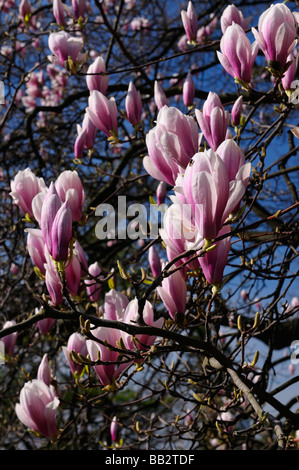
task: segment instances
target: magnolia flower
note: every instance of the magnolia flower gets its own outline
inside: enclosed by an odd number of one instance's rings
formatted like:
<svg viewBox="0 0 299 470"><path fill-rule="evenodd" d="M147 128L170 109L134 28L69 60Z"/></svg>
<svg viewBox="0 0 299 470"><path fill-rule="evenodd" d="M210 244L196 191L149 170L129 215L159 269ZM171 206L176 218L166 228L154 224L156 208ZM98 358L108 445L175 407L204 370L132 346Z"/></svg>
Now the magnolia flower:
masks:
<svg viewBox="0 0 299 470"><path fill-rule="evenodd" d="M52 182L45 199L41 213L41 229L46 246L49 253L55 261L66 261L68 257L68 250L70 241L72 237L72 213L67 201L62 203L58 195L55 187Z"/></svg>
<svg viewBox="0 0 299 470"><path fill-rule="evenodd" d="M258 31L256 28L252 28L252 32L260 48L272 67L276 68L278 67L283 68L286 64L288 56L293 50L296 44L296 26L294 17L288 7L283 3L277 3L279 4L272 5L260 15L258 23Z"/></svg>
<svg viewBox="0 0 299 470"><path fill-rule="evenodd" d="M45 354L44 355L41 362L40 362L37 373L37 378L38 380L42 380L47 386L50 386L51 380L51 370L49 365L48 356L49 355Z"/></svg>
<svg viewBox="0 0 299 470"><path fill-rule="evenodd" d="M193 103L195 95L195 85L192 76L191 72L189 71L185 80L183 84L183 95L182 93L184 105L189 107L193 105Z"/></svg>
<svg viewBox="0 0 299 470"><path fill-rule="evenodd" d="M5 347L5 351L8 356L13 356L16 342L18 337L18 333L17 331L7 335L2 338L2 342L3 342ZM4 330L11 327L15 326L16 324L15 320L10 320L12 321L6 321L3 326L2 329Z"/></svg>
<svg viewBox="0 0 299 470"><path fill-rule="evenodd" d="M203 271L203 273L208 283L212 285L218 285L222 282L224 269L226 265L228 256L230 250L231 242L231 237L226 237L216 243L216 248L209 251L203 256L199 256L199 262ZM220 236L218 237L228 234L230 231L230 225L225 225L216 236Z"/></svg>
<svg viewBox="0 0 299 470"><path fill-rule="evenodd" d="M110 429L110 433L112 442L117 442L118 439L119 427L118 423L117 418L118 417L114 416L111 422Z"/></svg>
<svg viewBox="0 0 299 470"><path fill-rule="evenodd" d="M168 100L165 93L160 84L157 80L155 80L154 87L154 100L158 110L160 110L164 107L162 106L168 106Z"/></svg>
<svg viewBox="0 0 299 470"><path fill-rule="evenodd" d="M238 126L240 123L241 116L243 104L243 98L241 95L235 102L232 108L231 113L231 121L233 126Z"/></svg>
<svg viewBox="0 0 299 470"><path fill-rule="evenodd" d="M100 342L90 339L86 341L87 350L91 360L96 362L99 358L104 363L93 366L96 373L102 385L105 387L112 384L122 372L130 366L131 362L126 361L117 363L118 353L114 348L116 348L121 336L121 332L116 329L101 327L92 330L92 335L100 341ZM106 347L103 343L111 346L112 348Z"/></svg>
<svg viewBox="0 0 299 470"><path fill-rule="evenodd" d="M97 90L105 95L108 88L109 80L109 75L106 75L106 68L105 63L102 57L99 55L89 67L87 71L86 80L87 86L90 92L94 90Z"/></svg>
<svg viewBox="0 0 299 470"><path fill-rule="evenodd" d="M181 13L181 17L182 21L188 40L192 42L192 41L196 41L197 36L198 24L197 16L196 11L192 2L190 1L189 0L187 10L182 10Z"/></svg>
<svg viewBox="0 0 299 470"><path fill-rule="evenodd" d="M85 199L85 195L82 183L77 171L65 170L60 174L55 182L55 188L59 197L63 203L67 202L72 214L73 221L79 221L82 217L82 210Z"/></svg>
<svg viewBox="0 0 299 470"><path fill-rule="evenodd" d="M160 257L154 245L151 245L148 252L148 259L150 267L154 277L158 277L160 275L161 271L161 264Z"/></svg>
<svg viewBox="0 0 299 470"><path fill-rule="evenodd" d="M28 214L31 218L33 215L32 202L35 196L39 193L46 188L43 178L37 178L30 168L26 168L24 171L19 170L15 177L11 182L11 189L10 196L12 197L13 201L21 210L25 215Z"/></svg>
<svg viewBox="0 0 299 470"><path fill-rule="evenodd" d="M78 353L84 356L88 355L87 354L87 350L86 341L83 335L75 331L69 338L66 346L62 346L62 350L70 368L72 374L78 373L80 374L82 370L83 366L80 365L74 362L71 357L71 352L73 351L78 354Z"/></svg>
<svg viewBox="0 0 299 470"><path fill-rule="evenodd" d="M224 69L233 77L245 83L250 83L252 70L259 48L258 42L254 42L252 46L243 29L239 24L233 24L228 26L220 42L220 46L221 52L217 51L218 58Z"/></svg>
<svg viewBox="0 0 299 470"><path fill-rule="evenodd" d="M208 96L203 106L202 111L196 109L195 112L196 118L204 136L208 143L210 147L214 150L225 140L229 121L229 115L228 111L225 111L218 95L213 92L209 92Z"/></svg>
<svg viewBox="0 0 299 470"><path fill-rule="evenodd" d="M156 336L152 335L151 336L144 334L137 335L133 337L129 334L122 332L122 337L124 344L127 349L132 350L137 349L135 348L144 349L150 346L155 342ZM123 319L124 323L136 325L138 319L139 313L139 306L137 298L136 298L129 302L124 313L124 317ZM143 313L143 319L146 325L153 326L157 328L161 328L165 319L161 318L155 321L153 308L150 302L146 301L144 306Z"/></svg>
<svg viewBox="0 0 299 470"><path fill-rule="evenodd" d="M86 112L89 117L96 128L102 131L108 138L112 136L116 137L118 132L117 112L117 108L114 96L109 99L102 93L97 90L93 90L90 94L88 102L89 106L86 108Z"/></svg>
<svg viewBox="0 0 299 470"><path fill-rule="evenodd" d="M252 16L245 18L244 17L242 11L238 9L235 5L231 4L233 5L228 5L223 12L221 17L220 20L221 30L223 34L224 34L227 28L234 23L240 25L244 30L245 31L247 29L252 18Z"/></svg>
<svg viewBox="0 0 299 470"><path fill-rule="evenodd" d="M206 239L210 240L216 238L225 221L240 202L245 192L246 187L250 172L251 164L246 164L241 166L233 180L231 181L224 161L211 149L204 152L200 152L195 155L192 160L192 165L188 165L185 172L182 183L182 188L185 198L191 206L196 227L200 234Z"/></svg>
<svg viewBox="0 0 299 470"><path fill-rule="evenodd" d="M100 280L102 271L98 263L96 262L92 264L88 267L88 272L91 278L86 280L85 281L86 286L87 294L90 300L94 302L99 300L101 296L102 286L102 284L96 280Z"/></svg>
<svg viewBox="0 0 299 470"><path fill-rule="evenodd" d="M140 92L136 90L135 86L132 81L131 81L129 85L128 91L125 102L126 111L127 117L130 123L134 126L138 125L139 124L141 120L142 110L142 102Z"/></svg>
<svg viewBox="0 0 299 470"><path fill-rule="evenodd" d="M33 264L37 267L41 274L45 275L45 266L46 261L45 250L45 243L41 229L28 228L24 231L28 233L27 240L27 249Z"/></svg>
<svg viewBox="0 0 299 470"><path fill-rule="evenodd" d="M15 410L20 421L27 427L32 430L37 432L43 436L50 439L56 436L57 432L56 418L57 412L60 402L52 387L45 384L42 380L35 379L26 383L25 384L20 393L20 403L16 403Z"/></svg>
<svg viewBox="0 0 299 470"><path fill-rule="evenodd" d="M145 169L153 178L170 184L173 186L179 173L183 172L192 157L198 150L198 127L194 121L193 117L185 115L175 107L164 106L158 113L156 126L149 131L146 136L146 143L148 152L148 156L144 156L143 163Z"/></svg>
<svg viewBox="0 0 299 470"><path fill-rule="evenodd" d="M112 289L105 294L104 303L104 314L106 319L117 321L123 321L125 311L129 302L127 296L119 292L114 289Z"/></svg>
<svg viewBox="0 0 299 470"><path fill-rule="evenodd" d="M163 279L161 286L157 287L157 291L167 309L170 316L175 321L179 318L184 315L186 310L187 294L187 289L186 282L184 276L180 270L174 270L171 274Z"/></svg>
<svg viewBox="0 0 299 470"><path fill-rule="evenodd" d="M69 58L75 67L83 63L86 59L86 55L80 52L83 46L83 39L80 37L73 37L69 35L66 31L58 31L50 34L48 42L49 49L50 49L53 55L47 57L51 63L65 67L69 62Z"/></svg>

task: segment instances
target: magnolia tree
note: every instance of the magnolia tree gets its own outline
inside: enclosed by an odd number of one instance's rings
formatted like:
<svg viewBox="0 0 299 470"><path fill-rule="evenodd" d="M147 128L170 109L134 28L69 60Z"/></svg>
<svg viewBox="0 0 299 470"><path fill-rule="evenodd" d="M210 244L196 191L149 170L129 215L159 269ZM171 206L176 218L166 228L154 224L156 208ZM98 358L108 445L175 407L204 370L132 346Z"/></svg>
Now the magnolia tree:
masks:
<svg viewBox="0 0 299 470"><path fill-rule="evenodd" d="M239 449L250 450L297 449L299 439L298 390L299 335L298 266L298 156L299 140L297 60L297 3L197 1L139 0L1 0L1 181L1 317L0 344L1 408L0 445L2 449L194 450Z"/></svg>

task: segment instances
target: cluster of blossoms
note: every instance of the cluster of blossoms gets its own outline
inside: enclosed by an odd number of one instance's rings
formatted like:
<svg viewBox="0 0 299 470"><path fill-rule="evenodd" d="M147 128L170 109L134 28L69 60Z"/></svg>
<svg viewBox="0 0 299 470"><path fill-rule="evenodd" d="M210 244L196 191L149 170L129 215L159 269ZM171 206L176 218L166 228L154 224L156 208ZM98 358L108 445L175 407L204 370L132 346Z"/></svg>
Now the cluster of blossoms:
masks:
<svg viewBox="0 0 299 470"><path fill-rule="evenodd" d="M184 313L187 299L186 281L187 271L201 268L208 282L214 286L221 283L230 247L230 239L227 235L230 231L229 219L232 214L237 214L249 180L251 165L245 162L244 152L233 139L227 138L229 119L229 113L225 111L216 93L210 93L203 107L203 111L195 110L195 114L203 135L212 148L198 152L202 136L193 117L185 115L176 108L165 106L159 111L156 126L148 132L146 139L148 154L143 161L145 169L154 178L173 186L174 196L170 196L172 203L166 211L160 235L166 246L168 262L180 256L182 258L173 264L177 267L184 264L183 269L174 271L168 278L164 279L158 291L173 319L179 313ZM218 237L224 237L214 245L214 249L190 262L183 255L186 250L204 248ZM238 122L238 115L240 111L239 101L234 109L234 122Z"/></svg>
<svg viewBox="0 0 299 470"><path fill-rule="evenodd" d="M64 171L48 188L43 179L36 177L28 167L23 171L19 171L11 183L11 197L24 215L26 221L37 224L38 228L26 228L27 236L27 248L36 272L45 282L53 306L58 306L63 303L65 294L75 298L81 293L89 300L98 304L101 297L101 269L97 262L88 265L84 251L75 237L75 225L82 220L85 195L81 181L76 171ZM88 339L79 333L72 334L63 352L73 374L78 376L84 368L74 358L88 355L88 361L95 361L94 369L103 387L114 387L116 379L133 364L142 362L142 355L136 354L126 356L125 352L146 351L157 338L153 335L137 335L133 338L130 334L116 328L99 327L94 329ZM20 420L32 430L47 438L54 438L58 432L56 419L59 402L56 392L51 385L38 377L25 384L20 394L20 402L16 406L16 412ZM105 296L102 319L136 325L139 314L137 297L130 301L125 295L112 289ZM154 320L154 311L150 302L146 302L143 312L144 323L149 326L162 327L164 319ZM17 337L17 332L5 336L5 347L7 355L13 355ZM48 318L38 321L40 334L47 334L55 320ZM16 322L7 322L3 328L14 326Z"/></svg>
<svg viewBox="0 0 299 470"><path fill-rule="evenodd" d="M32 111L38 104L48 106L54 106L58 105L62 98L68 82L68 76L67 71L53 64L49 64L46 69L47 75L49 79L49 84L46 84L43 71L33 72L29 75L25 85L25 94L20 88L20 93L19 97L28 112ZM46 124L45 114L41 111L38 115L39 119L38 126L45 126Z"/></svg>
<svg viewBox="0 0 299 470"><path fill-rule="evenodd" d="M76 171L63 171L55 182L47 187L43 179L36 177L29 167L23 171L19 171L11 183L11 196L14 202L20 209L28 220L36 223L36 228L26 228L27 235L27 246L29 254L35 267L35 271L42 277L44 277L49 294L54 305L60 305L63 301L63 291L64 287L73 297L79 293L81 279L88 271L88 264L83 250L79 243L74 237L73 223L80 221L83 215L83 205L86 198L80 178ZM62 268L65 278L63 282L59 275Z"/></svg>
<svg viewBox="0 0 299 470"><path fill-rule="evenodd" d="M141 334L133 337L127 333L116 328L97 327L88 338L77 332L71 334L66 345L62 349L63 353L73 375L78 379L84 370L84 363L92 365L101 385L107 390L114 389L116 381L120 375L134 364L138 366L143 362L142 352L147 350L154 342L157 336ZM59 426L57 418L60 403L59 392L52 384L52 377L46 353L39 366L36 378L26 382L20 393L20 402L15 405L16 413L21 422L38 435L53 439L59 434ZM136 298L130 301L125 295L112 289L105 296L102 319L135 325L138 315L138 302ZM155 321L153 308L150 302L146 302L143 313L145 323L149 326L162 327L164 321L162 317Z"/></svg>
<svg viewBox="0 0 299 470"><path fill-rule="evenodd" d="M173 321L179 320L186 312L188 271L200 270L215 292L221 284L231 245L231 222L238 216L250 177L251 165L245 161L244 152L230 135L229 122L234 126L239 126L242 107L242 96L236 101L230 114L224 108L218 95L210 91L201 111L195 108L193 117L170 105L157 80L154 95L158 113L155 126L146 134L147 155L142 161L148 174L159 182L157 193L159 204L166 199L166 185L172 186L171 204L166 210L160 235L165 245L167 259L173 266L157 288L157 292ZM17 173L11 184L11 197L24 215L26 221L35 224L35 228L26 228L27 248L36 272L44 280L52 305L57 306L63 304L65 295L75 298L83 293L88 300L98 303L102 297L101 269L97 261L89 265L84 251L76 238L76 225L82 221L85 193L77 171L63 171L49 187L28 168ZM248 89L252 78L252 69L260 47L273 74L283 80L283 86L287 89L294 73L292 62L296 40L296 29L294 17L284 3L272 6L261 15L257 29L251 29L256 40L252 46L245 33L250 21L234 6L227 7L221 18L222 37L217 55L224 69L239 83ZM93 368L103 387L112 388L117 378L133 364L142 361L142 353L152 345L157 336L140 334L133 337L119 328L101 327L96 328L85 337L79 333L72 334L63 352L73 374L78 377L84 369L84 357ZM75 158L81 158L85 149L94 149L97 129L111 141L118 141L118 112L115 97L107 98L109 79L103 58L99 55L87 69L86 84L90 94L82 123L77 128L77 136L74 146ZM47 361L43 359L37 378L25 384L16 407L17 416L26 426L46 437L53 438L57 433L56 415L59 404L57 392L53 389ZM82 53L84 42L80 30L75 37L62 30L50 35L48 44L52 53L48 73L55 83L56 95L54 100L61 98L66 79L65 70L75 73L86 60L88 54ZM112 289L105 296L101 319L135 326L139 316L139 304L137 298L130 300L123 294ZM210 35L216 25L215 17L204 30L198 28L197 15L190 1L187 11L182 11L182 20L189 43L197 43ZM30 109L35 107L37 98L47 101L52 94L44 85L42 71L30 76L22 102ZM66 14L80 23L84 20L86 12L85 0L72 0L72 12L59 0L53 0L53 14L59 26L66 26ZM131 80L125 102L126 118L137 131L142 119L142 97ZM194 82L189 71L183 86L183 101L186 106L192 107L195 94ZM149 251L149 263L154 277L159 277L165 265L153 245ZM162 328L164 319L155 320L153 305L147 300L143 312L143 319L146 325ZM27 24L32 16L31 8L26 0L21 0L20 15ZM6 338L6 349L12 354L16 339L16 335ZM137 30L145 27L139 17L134 26ZM201 149L203 137L209 148ZM41 326L41 331L47 332L47 327ZM60 73L58 67L63 67L64 72Z"/></svg>

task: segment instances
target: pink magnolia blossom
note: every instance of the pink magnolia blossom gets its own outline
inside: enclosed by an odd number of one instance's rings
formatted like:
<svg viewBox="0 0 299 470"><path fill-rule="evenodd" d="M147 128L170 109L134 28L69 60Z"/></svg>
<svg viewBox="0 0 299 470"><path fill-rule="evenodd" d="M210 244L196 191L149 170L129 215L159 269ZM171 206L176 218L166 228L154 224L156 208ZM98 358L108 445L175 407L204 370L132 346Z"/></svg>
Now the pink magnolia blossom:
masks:
<svg viewBox="0 0 299 470"><path fill-rule="evenodd" d="M186 275L188 269L192 270L200 267L197 259L190 261L190 256L182 256L185 251L201 246L203 239L196 229L194 217L191 206L186 199L181 197L180 193L176 193L176 195L170 197L173 203L168 208L165 213L163 221L163 226L159 231L161 237L166 246L166 252L168 261L172 261L174 258L181 257L173 264L178 267L187 262L187 265L180 270Z"/></svg>
<svg viewBox="0 0 299 470"><path fill-rule="evenodd" d="M58 398L55 393L53 388L48 386L42 381L42 380L34 379L25 384L20 393L20 403L16 403L15 410L20 421L28 428L39 433L43 436L50 439L54 437L57 433L56 417L58 408L60 403Z"/></svg>
<svg viewBox="0 0 299 470"><path fill-rule="evenodd" d="M28 23L30 19L30 17L32 13L32 7L29 1L27 0L21 0L20 4L19 5L19 17L26 23Z"/></svg>
<svg viewBox="0 0 299 470"><path fill-rule="evenodd" d="M267 60L274 64L278 64L282 69L285 65L288 57L293 50L296 44L296 27L294 17L289 8L283 3L277 3L279 4L272 5L260 15L258 23L258 31L255 27L251 29L260 48L263 52Z"/></svg>
<svg viewBox="0 0 299 470"><path fill-rule="evenodd" d="M220 19L221 30L223 34L225 33L226 29L234 23L240 25L244 30L245 31L249 26L252 16L245 18L244 17L242 11L237 8L233 3L232 5L228 5L223 12Z"/></svg>
<svg viewBox="0 0 299 470"><path fill-rule="evenodd" d="M217 285L222 282L224 269L226 265L228 256L230 250L231 242L231 237L227 237L217 242L216 243L216 248L206 253L205 255L198 258L205 277L208 283L212 285ZM220 236L230 233L230 225L225 225L219 232L216 236Z"/></svg>
<svg viewBox="0 0 299 470"><path fill-rule="evenodd" d="M55 187L56 191L62 202L67 202L72 214L73 221L78 221L82 218L82 214L83 206L85 199L85 195L82 183L77 171L65 170L58 177L55 182Z"/></svg>
<svg viewBox="0 0 299 470"><path fill-rule="evenodd" d="M192 160L192 165L188 165L185 172L182 185L184 194L186 199L191 206L194 217L196 227L200 234L206 239L210 240L215 238L222 227L225 221L239 203L244 194L250 171L251 165L247 164L241 166L234 180L230 181L228 172L225 164L221 158L211 149L204 152L200 152L195 155Z"/></svg>
<svg viewBox="0 0 299 470"><path fill-rule="evenodd" d="M113 96L109 99L102 93L97 90L93 90L90 94L88 102L88 107L86 108L86 112L94 125L98 129L104 133L108 138L112 136L116 137L118 133L117 110L116 102Z"/></svg>
<svg viewBox="0 0 299 470"><path fill-rule="evenodd" d="M28 233L27 240L27 249L33 264L37 267L41 274L45 275L45 266L46 261L45 250L45 243L41 229L29 228L24 231Z"/></svg>
<svg viewBox="0 0 299 470"><path fill-rule="evenodd" d="M83 47L83 39L80 37L73 37L69 35L66 31L60 31L58 32L54 32L50 34L48 42L49 49L50 49L53 55L47 57L51 63L65 67L68 62L69 58L70 58L75 67L82 64L86 60L86 55L80 52Z"/></svg>
<svg viewBox="0 0 299 470"><path fill-rule="evenodd" d="M64 3L63 5L62 0L53 0L53 15L58 25L63 26L67 25L66 24L65 15Z"/></svg>
<svg viewBox="0 0 299 470"><path fill-rule="evenodd" d="M41 229L46 246L49 253L55 261L66 261L68 257L68 250L70 241L72 237L72 212L66 200L63 204L58 195L55 187L52 182L44 202L41 213Z"/></svg>
<svg viewBox="0 0 299 470"><path fill-rule="evenodd" d="M70 295L74 297L79 293L81 278L81 272L82 274L81 266L80 262L74 251L72 255L72 256L65 269L65 273L66 287Z"/></svg>
<svg viewBox="0 0 299 470"><path fill-rule="evenodd" d="M160 257L154 245L151 245L148 252L148 259L151 270L154 277L158 277L160 275L162 266L161 264Z"/></svg>
<svg viewBox="0 0 299 470"><path fill-rule="evenodd" d="M243 105L243 99L242 94L235 102L232 108L231 113L231 121L233 126L239 126L241 117Z"/></svg>
<svg viewBox="0 0 299 470"><path fill-rule="evenodd" d="M133 337L129 334L122 332L122 337L125 347L129 350L133 350L137 348L143 350L151 346L154 342L157 336L142 334L138 335L138 334ZM123 321L127 324L132 324L136 326L138 318L139 312L138 299L134 298L127 306L124 315ZM162 327L164 321L163 317L157 320L154 320L154 313L153 308L150 302L146 301L144 306L143 315L143 319L146 325L151 326L158 328ZM135 342L134 337L136 340Z"/></svg>
<svg viewBox="0 0 299 470"><path fill-rule="evenodd" d="M183 172L192 157L198 151L198 127L192 116L185 115L175 107L170 107L164 106L158 113L156 126L149 131L146 136L146 143L148 152L148 156L144 156L143 163L145 169L153 178L170 184L173 186L179 173Z"/></svg>
<svg viewBox="0 0 299 470"><path fill-rule="evenodd" d="M203 134L209 145L216 152L217 147L225 140L229 121L229 113L224 108L218 95L213 92L209 92L207 99L204 103L202 111L196 109L195 112L196 118Z"/></svg>
<svg viewBox="0 0 299 470"><path fill-rule="evenodd" d="M42 381L48 386L50 386L51 382L51 370L49 365L48 356L49 355L45 354L44 355L41 362L40 362L37 373L37 379Z"/></svg>
<svg viewBox="0 0 299 470"><path fill-rule="evenodd" d="M8 334L1 339L4 344L5 348L5 351L8 356L13 356L16 343L18 335L18 331ZM12 327L16 325L16 321L14 320L10 320L5 322L2 328L4 331L7 327L8 328Z"/></svg>
<svg viewBox="0 0 299 470"><path fill-rule="evenodd" d="M290 53L287 58L287 62L291 63L287 70L288 71L285 71L281 80L282 85L285 91L288 92L286 91L292 92L295 87L294 82L295 82L297 67L297 63L298 61L297 56L294 55L294 53Z"/></svg>
<svg viewBox="0 0 299 470"><path fill-rule="evenodd" d="M114 416L111 422L110 429L110 433L112 442L117 442L118 439L119 427L118 423L117 418L118 417Z"/></svg>
<svg viewBox="0 0 299 470"><path fill-rule="evenodd" d="M233 77L245 83L250 83L251 79L252 69L258 52L259 46L256 41L251 45L250 41L246 35L243 28L237 24L233 24L228 26L220 42L220 46L221 52L217 51L218 58L224 69Z"/></svg>
<svg viewBox="0 0 299 470"><path fill-rule="evenodd" d="M160 205L164 203L167 195L167 184L163 181L161 181L158 185L156 192L157 202L158 205Z"/></svg>
<svg viewBox="0 0 299 470"><path fill-rule="evenodd" d="M78 354L82 354L83 356L87 356L87 350L86 341L84 337L81 333L75 332L71 334L68 340L67 345L62 347L62 350L70 368L72 374L78 373L80 374L82 370L83 366L76 363L72 360L70 355L71 351L73 351Z"/></svg>
<svg viewBox="0 0 299 470"><path fill-rule="evenodd" d="M41 214L42 208L48 189L49 188L43 188L39 193L35 195L32 201L32 210L34 219L38 222L39 226L40 224L41 218Z"/></svg>
<svg viewBox="0 0 299 470"><path fill-rule="evenodd" d="M162 87L158 81L156 80L155 79L154 88L154 100L158 110L160 110L164 107L162 106L168 106L168 100L166 95Z"/></svg>
<svg viewBox="0 0 299 470"><path fill-rule="evenodd" d="M151 24L148 18L142 17L136 17L131 21L130 25L133 31L141 31L148 32L151 26Z"/></svg>
<svg viewBox="0 0 299 470"><path fill-rule="evenodd" d="M103 364L93 366L96 373L102 385L105 387L112 384L118 378L121 373L131 365L131 362L121 362L117 363L118 356L118 352L111 348L116 347L119 341L122 333L116 329L101 327L97 328L92 330L92 334L100 341L106 343L113 347L108 349L105 345L89 338L86 343L88 353L92 361L97 361L99 357Z"/></svg>
<svg viewBox="0 0 299 470"><path fill-rule="evenodd" d="M197 15L193 4L190 0L188 3L187 10L182 10L181 13L181 17L185 32L189 41L195 41L197 37L198 23Z"/></svg>
<svg viewBox="0 0 299 470"><path fill-rule="evenodd" d="M241 167L245 165L245 159L244 152L238 144L232 139L225 139L220 145L217 149L217 155L221 158L225 165L228 176L230 182L236 179L236 176ZM248 178L243 182L245 187L247 188Z"/></svg>
<svg viewBox="0 0 299 470"><path fill-rule="evenodd" d="M129 121L133 126L137 126L140 123L142 114L142 102L140 93L136 88L133 82L131 81L128 88L128 92L126 97L125 104L126 111L127 117Z"/></svg>
<svg viewBox="0 0 299 470"><path fill-rule="evenodd" d="M106 68L104 60L100 55L94 61L89 67L87 71L86 80L87 86L90 92L96 90L104 94L105 95L107 91L109 82L109 75L105 75L106 71Z"/></svg>
<svg viewBox="0 0 299 470"><path fill-rule="evenodd" d="M189 71L185 80L183 84L183 101L185 106L189 107L193 105L195 94L195 85L192 76L191 72Z"/></svg>
<svg viewBox="0 0 299 470"><path fill-rule="evenodd" d="M79 17L84 18L85 14L86 4L86 0L72 0L72 6L74 13L75 17L78 21Z"/></svg>
<svg viewBox="0 0 299 470"><path fill-rule="evenodd" d="M95 262L89 266L88 271L89 274L91 278L86 280L85 281L87 293L89 299L94 302L98 301L101 296L102 286L101 282L96 282L101 279L101 275L102 271L98 263L99 262Z"/></svg>
<svg viewBox="0 0 299 470"><path fill-rule="evenodd" d="M30 218L33 216L32 205L33 198L46 187L43 179L36 177L29 167L22 171L18 171L15 177L11 182L11 189L10 196L12 197L13 201L21 210L25 215L28 214Z"/></svg>
<svg viewBox="0 0 299 470"><path fill-rule="evenodd" d="M62 286L54 265L51 259L47 250L45 251L47 263L45 265L45 280L46 286L52 302L54 306L62 304L63 302Z"/></svg>
<svg viewBox="0 0 299 470"><path fill-rule="evenodd" d="M96 128L87 114L85 112L84 118L82 123L82 127L79 125L77 125L77 129L78 135L75 142L74 147L74 153L76 158L81 158L83 155L84 149L91 149L94 147L95 143L97 129Z"/></svg>
<svg viewBox="0 0 299 470"><path fill-rule="evenodd" d="M112 289L105 294L104 305L104 314L106 319L117 321L123 321L125 311L129 302L127 296L119 292L114 289Z"/></svg>
<svg viewBox="0 0 299 470"><path fill-rule="evenodd" d="M180 319L180 317L184 316L186 311L187 292L187 288L186 283L184 276L180 270L176 270L171 274L163 279L161 286L157 287L157 291L162 300L166 307L171 318L176 321Z"/></svg>
<svg viewBox="0 0 299 470"><path fill-rule="evenodd" d="M43 319L38 321L37 324L38 329L40 333L41 334L45 336L48 334L54 324L55 324L56 320L52 318L45 318ZM37 313L40 311L37 309L36 308L35 313Z"/></svg>

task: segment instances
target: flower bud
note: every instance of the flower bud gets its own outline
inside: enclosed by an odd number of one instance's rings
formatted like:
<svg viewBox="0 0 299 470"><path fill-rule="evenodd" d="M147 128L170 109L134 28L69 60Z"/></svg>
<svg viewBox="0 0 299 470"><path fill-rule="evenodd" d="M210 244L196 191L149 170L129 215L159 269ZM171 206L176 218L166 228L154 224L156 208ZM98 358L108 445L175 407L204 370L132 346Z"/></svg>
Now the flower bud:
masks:
<svg viewBox="0 0 299 470"><path fill-rule="evenodd" d="M158 110L161 110L165 105L168 106L168 100L165 93L160 84L157 80L155 80L154 87L154 100Z"/></svg>
<svg viewBox="0 0 299 470"><path fill-rule="evenodd" d="M90 94L88 102L89 106L86 108L86 112L90 118L95 127L100 130L109 138L112 136L116 137L118 133L117 110L115 99L112 97L108 100L104 94L94 89Z"/></svg>
<svg viewBox="0 0 299 470"><path fill-rule="evenodd" d="M215 151L219 146L225 139L229 120L229 113L225 111L218 95L213 92L209 92L207 99L204 104L202 111L195 109L195 115L204 136L211 148Z"/></svg>
<svg viewBox="0 0 299 470"><path fill-rule="evenodd" d="M7 335L2 338L2 342L3 342L5 347L5 351L8 356L13 356L18 334L19 333L15 332ZM11 327L16 325L15 319L10 321L6 321L3 326L2 329L4 330Z"/></svg>
<svg viewBox="0 0 299 470"><path fill-rule="evenodd" d="M91 278L86 280L85 281L86 286L87 294L90 300L94 302L98 301L101 298L102 284L96 281L102 277L101 274L102 272L100 267L98 263L96 262L89 266L88 271Z"/></svg>
<svg viewBox="0 0 299 470"><path fill-rule="evenodd" d="M154 245L152 245L149 249L148 256L149 264L154 277L156 277L155 278L159 276L161 272L161 263L159 255Z"/></svg>
<svg viewBox="0 0 299 470"><path fill-rule="evenodd" d="M102 57L99 55L89 67L87 71L86 80L87 86L90 92L96 90L100 92L105 95L107 91L109 82L109 77L106 73L106 68L105 63Z"/></svg>
<svg viewBox="0 0 299 470"><path fill-rule="evenodd" d="M183 10L181 12L181 17L184 28L187 36L190 42L196 41L197 36L198 24L197 16L193 3L189 1L187 9L187 11Z"/></svg>
<svg viewBox="0 0 299 470"><path fill-rule="evenodd" d="M183 85L183 101L185 106L189 107L193 105L195 94L195 87L191 72L189 71Z"/></svg>
<svg viewBox="0 0 299 470"><path fill-rule="evenodd" d="M238 126L240 123L241 116L243 104L243 98L241 95L235 102L232 108L231 113L231 121L233 126Z"/></svg>
<svg viewBox="0 0 299 470"><path fill-rule="evenodd" d="M126 111L127 117L130 123L134 126L138 125L140 123L142 112L142 102L140 92L136 90L135 86L132 81L131 81L129 85L128 91L125 102Z"/></svg>

